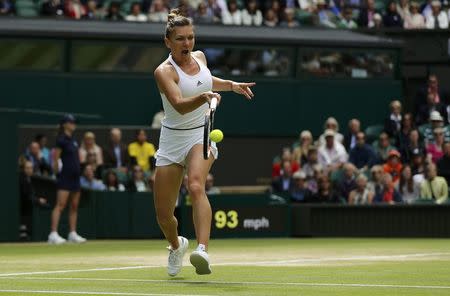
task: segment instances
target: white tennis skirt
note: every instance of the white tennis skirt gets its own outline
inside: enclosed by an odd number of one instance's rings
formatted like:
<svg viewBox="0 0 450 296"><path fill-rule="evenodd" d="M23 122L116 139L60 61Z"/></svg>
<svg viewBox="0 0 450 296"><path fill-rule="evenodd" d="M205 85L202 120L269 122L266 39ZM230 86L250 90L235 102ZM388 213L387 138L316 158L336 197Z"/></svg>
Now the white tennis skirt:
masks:
<svg viewBox="0 0 450 296"><path fill-rule="evenodd" d="M162 126L161 129L158 150L156 154L156 166L165 166L173 164L179 164L185 167L186 163L186 159L188 154L194 145L199 144L203 145L203 133L204 129L201 127L190 130L173 130ZM214 158L218 159L218 150L215 142L211 142L211 151Z"/></svg>

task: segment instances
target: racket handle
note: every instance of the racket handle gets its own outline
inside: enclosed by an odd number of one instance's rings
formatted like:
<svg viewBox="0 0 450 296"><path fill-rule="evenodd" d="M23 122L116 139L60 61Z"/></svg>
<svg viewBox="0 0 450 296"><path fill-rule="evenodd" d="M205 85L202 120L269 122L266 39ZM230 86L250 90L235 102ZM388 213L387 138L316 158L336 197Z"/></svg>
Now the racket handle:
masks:
<svg viewBox="0 0 450 296"><path fill-rule="evenodd" d="M211 99L210 108L212 109L216 109L217 105L217 99L218 98L214 97Z"/></svg>

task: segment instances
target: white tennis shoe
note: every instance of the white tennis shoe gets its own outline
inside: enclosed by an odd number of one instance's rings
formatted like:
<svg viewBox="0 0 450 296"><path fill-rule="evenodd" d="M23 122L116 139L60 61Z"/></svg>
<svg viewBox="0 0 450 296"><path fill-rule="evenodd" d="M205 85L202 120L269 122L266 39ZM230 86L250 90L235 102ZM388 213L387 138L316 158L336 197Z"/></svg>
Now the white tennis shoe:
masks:
<svg viewBox="0 0 450 296"><path fill-rule="evenodd" d="M87 240L79 235L74 231L73 231L71 232L70 232L68 237L68 241L72 243L85 243Z"/></svg>
<svg viewBox="0 0 450 296"><path fill-rule="evenodd" d="M193 266L194 266L198 275L204 275L211 274L211 269L209 259L209 257L207 253L203 248L199 247L190 255L190 261Z"/></svg>
<svg viewBox="0 0 450 296"><path fill-rule="evenodd" d="M59 235L56 231L54 231L50 233L48 237L48 242L49 244L60 245L66 243L66 240Z"/></svg>
<svg viewBox="0 0 450 296"><path fill-rule="evenodd" d="M168 247L169 252L168 261L168 274L171 276L176 276L181 270L183 262L183 258L188 248L189 244L188 240L185 238L181 236L178 237L179 242L179 246L178 249L174 250L170 247Z"/></svg>

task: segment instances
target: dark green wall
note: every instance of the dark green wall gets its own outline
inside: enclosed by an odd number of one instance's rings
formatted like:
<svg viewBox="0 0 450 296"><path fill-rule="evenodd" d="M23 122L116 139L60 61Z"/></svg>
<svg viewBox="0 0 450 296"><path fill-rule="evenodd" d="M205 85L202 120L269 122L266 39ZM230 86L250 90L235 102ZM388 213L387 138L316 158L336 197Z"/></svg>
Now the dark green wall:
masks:
<svg viewBox="0 0 450 296"><path fill-rule="evenodd" d="M309 128L317 135L322 129L324 120L329 116L335 116L343 127L351 117L361 118L364 126L382 122L388 110L388 102L393 98L401 98L401 82L389 80L287 80L259 79L254 89L255 99L249 102L235 94L226 93L215 123L229 135L238 135L285 136L296 135L301 129ZM147 125L151 123L153 115L160 109L160 99L152 76L133 76L77 74L52 75L30 74L0 74L2 85L2 97L0 107L28 108L67 112L97 114L102 116L101 120L83 119L83 123L134 125ZM22 123L55 123L55 118L33 117L18 120Z"/></svg>
<svg viewBox="0 0 450 296"><path fill-rule="evenodd" d="M142 125L151 123L153 114L159 110L160 100L156 95L157 91L152 78L142 76L134 77L76 75L26 74L2 74L0 79L4 88L3 94L4 98L0 102L0 107L29 108L56 111L78 113L98 114L102 115L102 121L83 119L81 123ZM54 118L49 121L44 118L36 119L40 123L56 123ZM26 119L27 123L36 123Z"/></svg>
<svg viewBox="0 0 450 296"><path fill-rule="evenodd" d="M103 192L83 191L79 210L78 229L79 233L89 239L122 238L162 238L163 234L160 230L156 220L156 216L153 204L153 195L149 193L113 192ZM52 208L44 208L34 207L33 212L33 226L32 241L43 241L47 240L51 218L51 214ZM66 237L69 231L68 218L68 209L63 212L58 230L63 237Z"/></svg>
<svg viewBox="0 0 450 296"><path fill-rule="evenodd" d="M323 237L417 237L446 238L450 237L450 204L437 205L432 202L422 201L418 201L414 204L403 204L391 205L387 204L367 205L355 205L319 204L292 204L291 210L292 218L291 222L292 236Z"/></svg>
<svg viewBox="0 0 450 296"><path fill-rule="evenodd" d="M0 163L2 167L0 170L0 181L1 187L0 198L2 206L0 206L0 241L13 241L18 239L19 215L18 186L19 188L17 172L17 133L14 113L0 113L0 133L2 137L0 153Z"/></svg>

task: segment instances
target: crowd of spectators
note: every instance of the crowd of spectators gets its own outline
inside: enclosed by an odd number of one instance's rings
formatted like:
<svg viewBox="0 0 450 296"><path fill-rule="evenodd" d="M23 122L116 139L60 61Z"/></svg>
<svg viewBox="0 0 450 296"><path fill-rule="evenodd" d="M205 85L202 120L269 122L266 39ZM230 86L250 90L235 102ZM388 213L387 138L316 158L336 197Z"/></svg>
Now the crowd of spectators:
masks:
<svg viewBox="0 0 450 296"><path fill-rule="evenodd" d="M44 17L55 17L73 19L102 20L137 22L165 22L171 8L179 7L185 15L190 17L198 24L213 24L294 28L301 26L317 26L348 29L389 27L411 29L446 29L449 25L449 1L431 0L418 2L407 0L392 1L358 0L347 1L341 0L227 0L144 0L132 2L125 0L120 1L92 0L47 0L43 2L28 0L32 3L41 3L38 9L40 15ZM12 0L0 0L0 15L21 15L19 2Z"/></svg>
<svg viewBox="0 0 450 296"><path fill-rule="evenodd" d="M272 169L272 192L290 195L291 201L313 203L338 203L357 204L434 202L439 204L448 202L450 175L450 143L449 124L450 98L447 92L439 86L437 76L431 74L427 83L417 94L414 113L403 113L401 101L395 100L390 103L390 111L379 131L368 136L364 133L360 119L355 118L350 120L346 134L339 133L339 122L332 116L325 121L323 133L314 140L312 133L307 130L301 132L298 140L290 147L285 147L280 155L274 158Z"/></svg>
<svg viewBox="0 0 450 296"><path fill-rule="evenodd" d="M123 191L127 190L131 191L146 192L152 191L152 181L154 177L153 172L154 166L155 146L151 143L147 141L147 134L145 130L141 129L137 130L135 141L127 145L122 142L122 133L120 129L113 127L110 131L110 139L108 143L105 147L100 147L96 142L96 137L94 133L90 131L84 133L79 149L79 157L81 165L82 175L80 179L81 186L85 189L115 191ZM53 150L47 146L47 136L40 134L28 145L28 147L20 157L19 162L21 169L21 174L26 175L25 169L30 163L32 170L32 175L36 175L54 178L56 173L52 171L53 154Z"/></svg>
<svg viewBox="0 0 450 296"><path fill-rule="evenodd" d="M96 135L90 131L84 133L79 149L79 155L82 174L80 180L82 188L93 190L108 191L153 192L154 170L156 149L154 144L148 142L146 130L142 129L136 130L135 140L127 145L122 140L122 131L118 128L111 128L109 141L105 147L100 147L96 142ZM19 162L22 184L25 179L29 181L32 175L55 177L52 167L53 160L52 156L53 150L48 147L46 135L39 134L28 146L20 157ZM216 194L221 191L213 185L214 180L212 175L209 175L207 181L207 191L211 194ZM26 200L35 200L34 196L30 195L31 190L21 186L26 192Z"/></svg>

